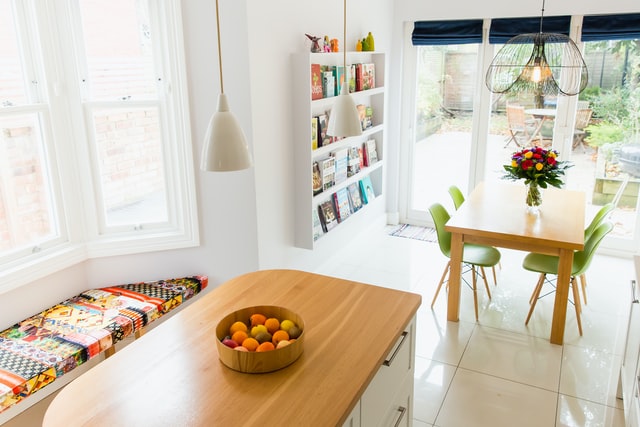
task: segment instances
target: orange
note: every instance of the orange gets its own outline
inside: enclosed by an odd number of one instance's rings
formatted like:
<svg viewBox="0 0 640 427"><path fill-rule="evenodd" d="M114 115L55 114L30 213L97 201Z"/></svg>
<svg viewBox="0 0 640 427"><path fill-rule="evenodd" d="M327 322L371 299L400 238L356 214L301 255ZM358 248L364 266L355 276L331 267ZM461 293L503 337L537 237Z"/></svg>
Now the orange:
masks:
<svg viewBox="0 0 640 427"><path fill-rule="evenodd" d="M287 332L283 330L277 330L272 336L272 342L275 346L276 345L281 341L285 341L289 340L289 336Z"/></svg>
<svg viewBox="0 0 640 427"><path fill-rule="evenodd" d="M240 330L246 332L248 331L248 327L245 323L240 321L235 321L231 326L229 330L230 335L232 336L236 331Z"/></svg>
<svg viewBox="0 0 640 427"><path fill-rule="evenodd" d="M232 336L231 339L237 343L238 345L242 345L243 341L248 338L248 336L247 332L241 330L237 330Z"/></svg>
<svg viewBox="0 0 640 427"><path fill-rule="evenodd" d="M251 326L264 325L264 324L267 319L265 315L259 313L255 313L250 316L250 320Z"/></svg>
<svg viewBox="0 0 640 427"><path fill-rule="evenodd" d="M275 348L274 344L270 342L265 342L261 344L260 344L255 351L258 352L262 352L274 350Z"/></svg>
<svg viewBox="0 0 640 427"><path fill-rule="evenodd" d="M280 329L280 323L278 319L276 318L267 318L264 324L266 326L269 333L272 334L279 329Z"/></svg>
<svg viewBox="0 0 640 427"><path fill-rule="evenodd" d="M246 348L250 351L256 351L256 350L260 344L255 338L248 337L250 338L246 338L242 343L242 346Z"/></svg>

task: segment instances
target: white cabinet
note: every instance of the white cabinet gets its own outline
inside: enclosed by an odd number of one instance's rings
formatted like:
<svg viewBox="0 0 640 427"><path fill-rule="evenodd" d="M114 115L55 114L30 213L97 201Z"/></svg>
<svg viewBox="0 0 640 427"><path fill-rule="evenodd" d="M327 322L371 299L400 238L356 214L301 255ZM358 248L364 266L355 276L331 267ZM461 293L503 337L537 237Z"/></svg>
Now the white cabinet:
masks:
<svg viewBox="0 0 640 427"><path fill-rule="evenodd" d="M392 426L396 427L412 425L413 413L413 400L415 345L415 317L398 339L395 345L370 383L355 408L347 419L344 426L355 427Z"/></svg>
<svg viewBox="0 0 640 427"><path fill-rule="evenodd" d="M636 280L631 281L631 287L630 297L631 301L627 334L620 374L620 387L622 394L626 424L627 427L636 427L640 426L640 398L639 394L640 380L640 304L639 300L640 296L637 286L640 278L640 257L635 256L636 274Z"/></svg>
<svg viewBox="0 0 640 427"><path fill-rule="evenodd" d="M356 103L371 107L372 111L372 126L366 129L362 136L345 138L314 149L312 145L312 118L330 111L335 97L311 100L312 64L337 67L343 65L343 52L338 53L299 53L293 55L293 81L294 87L293 114L295 181L295 246L312 250L319 244L329 241L336 243L348 242L354 234L365 229L374 219L384 215L384 205L385 103L385 54L378 52L347 52L347 64L375 64L375 88L350 93ZM313 164L328 157L339 149L361 146L368 140L375 140L378 161L354 175L316 195L313 191ZM318 210L318 206L324 202L333 199L333 194L353 183L358 183L365 177L369 177L376 197L361 209L351 215L328 232L315 239L314 232L313 212Z"/></svg>

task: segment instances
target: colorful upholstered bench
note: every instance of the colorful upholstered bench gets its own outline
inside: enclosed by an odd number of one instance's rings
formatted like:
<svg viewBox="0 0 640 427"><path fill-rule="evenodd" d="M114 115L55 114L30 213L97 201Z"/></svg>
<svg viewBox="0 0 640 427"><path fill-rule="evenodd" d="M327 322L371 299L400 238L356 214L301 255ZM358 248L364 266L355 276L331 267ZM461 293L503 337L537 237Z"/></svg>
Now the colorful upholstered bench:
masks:
<svg viewBox="0 0 640 427"><path fill-rule="evenodd" d="M198 293L208 285L208 279L205 275L115 286L88 290L20 322L0 333L0 413L41 389L66 373L104 352L107 357L114 352L114 344L133 334L139 338L145 326L174 309Z"/></svg>

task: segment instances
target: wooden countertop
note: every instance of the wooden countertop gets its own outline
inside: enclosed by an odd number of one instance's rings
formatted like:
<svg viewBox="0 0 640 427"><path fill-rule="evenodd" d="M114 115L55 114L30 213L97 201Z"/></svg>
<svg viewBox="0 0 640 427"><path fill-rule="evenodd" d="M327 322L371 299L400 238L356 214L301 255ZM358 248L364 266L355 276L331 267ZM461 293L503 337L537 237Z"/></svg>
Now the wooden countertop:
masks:
<svg viewBox="0 0 640 427"><path fill-rule="evenodd" d="M162 324L66 386L53 401L45 414L43 426L127 426L142 425L165 426L224 426L341 425L357 402L401 333L414 316L421 302L420 295L295 270L267 270L247 274L233 279L212 290ZM284 369L266 374L244 374L229 369L219 361L216 346L215 326L227 314L241 308L256 305L281 305L297 313L305 320L305 349L298 360Z"/></svg>

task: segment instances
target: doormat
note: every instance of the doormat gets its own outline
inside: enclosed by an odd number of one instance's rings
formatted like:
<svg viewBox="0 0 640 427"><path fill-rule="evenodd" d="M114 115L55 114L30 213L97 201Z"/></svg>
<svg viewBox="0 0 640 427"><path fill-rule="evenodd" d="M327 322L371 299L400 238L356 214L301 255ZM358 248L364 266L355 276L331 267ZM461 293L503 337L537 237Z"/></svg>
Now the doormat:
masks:
<svg viewBox="0 0 640 427"><path fill-rule="evenodd" d="M395 226L390 229L389 235L399 237L409 238L419 240L430 242L437 242L437 234L435 229L427 227L416 226L407 224L400 224L399 226Z"/></svg>

